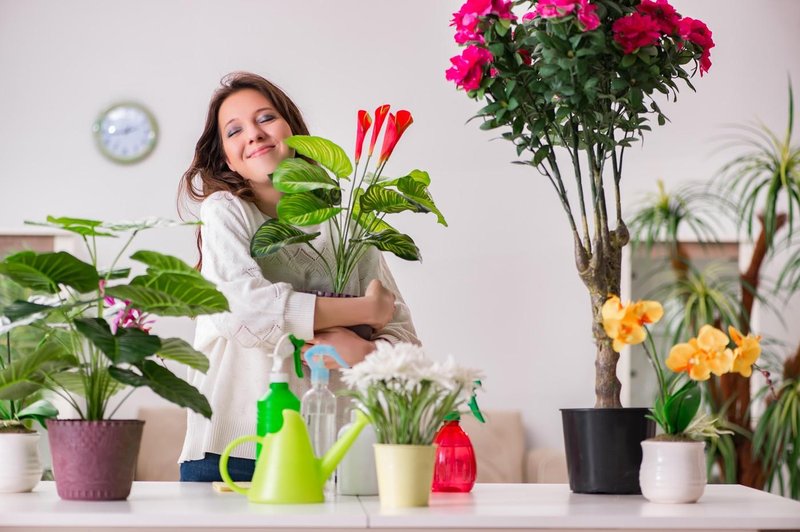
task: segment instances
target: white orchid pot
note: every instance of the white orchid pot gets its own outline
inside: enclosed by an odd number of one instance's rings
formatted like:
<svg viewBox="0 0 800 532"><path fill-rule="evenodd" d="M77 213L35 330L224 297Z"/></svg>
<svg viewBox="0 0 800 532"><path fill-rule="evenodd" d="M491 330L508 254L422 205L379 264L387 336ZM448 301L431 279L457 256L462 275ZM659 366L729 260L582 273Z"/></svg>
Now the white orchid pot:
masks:
<svg viewBox="0 0 800 532"><path fill-rule="evenodd" d="M5 433L0 435L0 454L3 458L3 465L0 469L0 493L8 493L29 492L36 486L41 478L43 470L38 451L39 433Z"/></svg>
<svg viewBox="0 0 800 532"><path fill-rule="evenodd" d="M639 480L643 496L650 501L656 503L694 503L702 496L707 482L704 449L706 443L691 441L664 441L646 440L641 442L643 454Z"/></svg>

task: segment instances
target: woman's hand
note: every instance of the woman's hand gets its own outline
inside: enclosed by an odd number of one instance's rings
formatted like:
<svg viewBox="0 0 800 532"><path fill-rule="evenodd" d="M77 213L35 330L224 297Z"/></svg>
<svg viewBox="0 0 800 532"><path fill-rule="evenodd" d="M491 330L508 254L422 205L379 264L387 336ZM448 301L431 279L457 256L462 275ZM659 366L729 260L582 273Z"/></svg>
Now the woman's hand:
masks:
<svg viewBox="0 0 800 532"><path fill-rule="evenodd" d="M391 321L395 309L394 305L396 297L392 292L385 288L379 280L375 279L369 283L364 297L370 306L370 319L366 323L370 325L376 330L382 329Z"/></svg>
<svg viewBox="0 0 800 532"><path fill-rule="evenodd" d="M327 345L332 346L347 364L351 367L360 362L369 354L376 349L375 342L365 340L349 329L342 327L333 327L328 329L315 332L314 338L308 342L303 348L303 353L314 345ZM329 369L340 368L339 364L329 357L325 357L325 366Z"/></svg>

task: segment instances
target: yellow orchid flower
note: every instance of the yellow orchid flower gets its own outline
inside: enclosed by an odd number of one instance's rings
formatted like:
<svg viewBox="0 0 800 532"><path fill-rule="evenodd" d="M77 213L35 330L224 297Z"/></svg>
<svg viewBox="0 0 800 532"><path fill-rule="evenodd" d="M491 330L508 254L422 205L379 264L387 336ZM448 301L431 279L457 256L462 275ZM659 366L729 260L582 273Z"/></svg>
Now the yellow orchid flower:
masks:
<svg viewBox="0 0 800 532"><path fill-rule="evenodd" d="M761 348L760 344L761 336L749 334L745 336L733 326L729 326L728 329L731 338L737 346L733 352L733 362L732 371L737 372L744 377L749 377L752 373L752 367L759 357L761 353Z"/></svg>
<svg viewBox="0 0 800 532"><path fill-rule="evenodd" d="M644 325L657 322L663 315L663 308L659 302L643 300L623 305L618 296L611 294L601 309L604 331L613 341L613 349L618 353L627 345L633 345L643 342L646 337Z"/></svg>
<svg viewBox="0 0 800 532"><path fill-rule="evenodd" d="M689 342L675 345L671 350L666 362L667 367L675 372L688 372L690 379L702 381L707 380L711 373L721 375L730 371L732 367L734 356L732 351L727 348L729 341L728 337L720 330L709 325L704 325L700 330L697 338L692 338Z"/></svg>

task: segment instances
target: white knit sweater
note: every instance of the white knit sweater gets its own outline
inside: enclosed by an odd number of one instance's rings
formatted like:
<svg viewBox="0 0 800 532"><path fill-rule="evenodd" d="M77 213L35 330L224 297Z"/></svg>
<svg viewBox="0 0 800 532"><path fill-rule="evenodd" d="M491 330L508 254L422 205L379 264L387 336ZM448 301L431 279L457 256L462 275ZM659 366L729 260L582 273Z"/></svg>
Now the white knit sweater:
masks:
<svg viewBox="0 0 800 532"><path fill-rule="evenodd" d="M268 219L255 205L225 192L216 192L201 203L203 275L226 294L231 311L197 318L194 347L209 357L210 367L206 375L190 369L187 379L207 397L213 410L211 421L189 410L186 436L179 462L202 459L206 452L221 454L228 443L239 436L255 433L256 402L268 389L272 359L268 356L283 333L292 333L299 338L312 339L316 296L298 291L303 290L331 291L331 287L322 261L304 245L289 246L263 259L252 259L249 252L250 239L260 225ZM378 250L371 247L359 263L344 292L363 295L370 280L378 279L398 297L394 318L383 330L377 331L373 338L382 338L394 343L399 341L418 342L409 311L401 297L385 261ZM309 232L322 231L314 244L332 264L331 236L327 224L306 228ZM230 456L253 458L256 453L254 444L244 444L234 450ZM290 386L299 398L309 385L291 375ZM331 372L331 389L341 387L337 372ZM340 410L348 403L340 401Z"/></svg>

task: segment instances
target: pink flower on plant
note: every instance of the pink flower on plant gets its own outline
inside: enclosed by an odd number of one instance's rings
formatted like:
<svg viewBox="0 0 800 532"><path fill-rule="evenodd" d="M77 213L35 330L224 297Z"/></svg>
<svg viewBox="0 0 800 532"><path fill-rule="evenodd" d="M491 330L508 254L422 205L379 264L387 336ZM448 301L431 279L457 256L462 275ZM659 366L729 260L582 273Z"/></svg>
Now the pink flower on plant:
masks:
<svg viewBox="0 0 800 532"><path fill-rule="evenodd" d="M715 46L710 29L702 21L686 17L680 21L678 29L679 36L683 39L693 43L702 49L700 61L700 72L701 76L710 69L711 65L710 54L710 50Z"/></svg>
<svg viewBox="0 0 800 532"><path fill-rule="evenodd" d="M661 36L658 22L648 16L637 13L633 13L615 21L612 27L614 35L614 40L622 47L624 54L629 54L640 48L652 45L658 42Z"/></svg>
<svg viewBox="0 0 800 532"><path fill-rule="evenodd" d="M560 18L573 13L580 1L576 0L540 0L535 9L535 13L543 18Z"/></svg>
<svg viewBox="0 0 800 532"><path fill-rule="evenodd" d="M522 16L522 21L525 22L529 21L537 17L537 11L535 10L530 12L526 13Z"/></svg>
<svg viewBox="0 0 800 532"><path fill-rule="evenodd" d="M580 5L577 16L579 22L583 27L584 31L591 31L597 28L600 24L600 20L596 13L597 6L591 3L587 0L580 0Z"/></svg>
<svg viewBox="0 0 800 532"><path fill-rule="evenodd" d="M600 19L595 13L597 6L589 2L589 0L540 0L533 12L527 13L523 16L523 21L531 20L537 16L547 19L554 18L561 18L570 15L576 15L578 21L583 28L583 31L590 31L596 29L600 24Z"/></svg>
<svg viewBox="0 0 800 532"><path fill-rule="evenodd" d="M148 315L135 308L129 306L130 302L126 300L125 303L126 307L119 311L113 320L111 326L111 331L114 335L119 328L136 328L148 333L151 329L151 326L156 320L147 319Z"/></svg>
<svg viewBox="0 0 800 532"><path fill-rule="evenodd" d="M374 147L385 119L390 108L390 105L384 104L375 109L375 121L372 135L369 148L368 154L370 157L373 153Z"/></svg>
<svg viewBox="0 0 800 532"><path fill-rule="evenodd" d="M399 110L396 116L390 113L381 151L379 162L384 162L390 157L394 149L405 130L413 123L413 118L410 112L406 110Z"/></svg>
<svg viewBox="0 0 800 532"><path fill-rule="evenodd" d="M364 138L371 125L372 120L368 112L364 110L358 110L356 145L355 148L355 162L358 163L361 156Z"/></svg>
<svg viewBox="0 0 800 532"><path fill-rule="evenodd" d="M465 44L469 42L476 42L483 43L484 39L480 31L479 24L480 18L489 15L494 15L501 19L508 19L513 20L516 18L511 11L512 5L511 0L468 0L462 6L459 11L453 14L453 18L450 25L456 27L455 41L459 44Z"/></svg>
<svg viewBox="0 0 800 532"><path fill-rule="evenodd" d="M678 25L681 20L681 16L676 11L673 6L669 4L668 0L642 0L640 5L636 8L639 13L650 17L658 23L660 32L666 35L672 35L676 33L678 29Z"/></svg>
<svg viewBox="0 0 800 532"><path fill-rule="evenodd" d="M483 75L483 67L492 62L493 56L487 49L472 45L464 49L461 55L452 57L450 60L453 66L446 71L446 79L455 82L457 86L463 87L467 91L475 90L479 88Z"/></svg>

